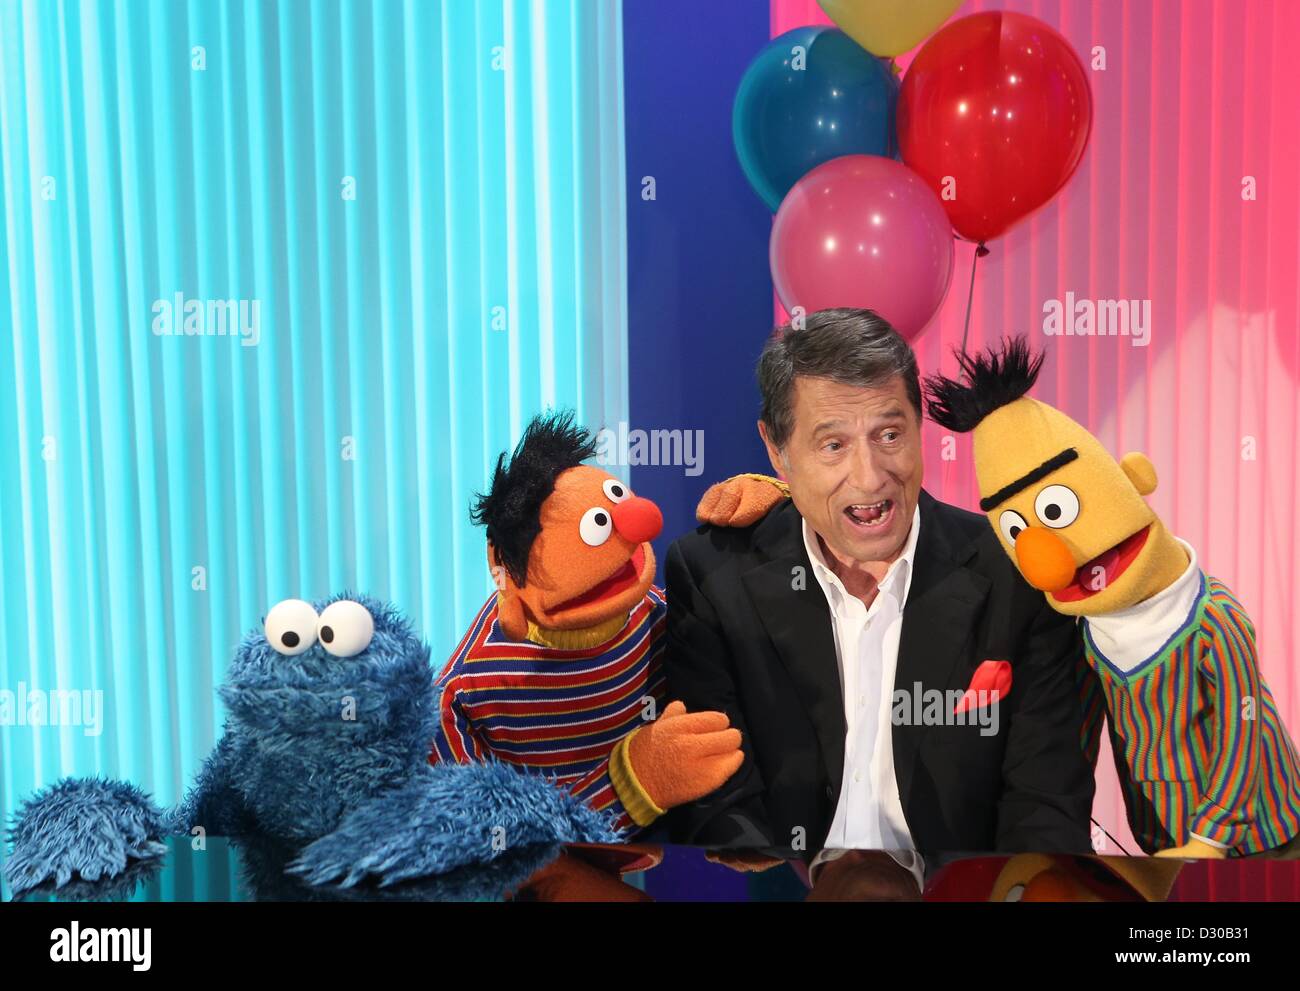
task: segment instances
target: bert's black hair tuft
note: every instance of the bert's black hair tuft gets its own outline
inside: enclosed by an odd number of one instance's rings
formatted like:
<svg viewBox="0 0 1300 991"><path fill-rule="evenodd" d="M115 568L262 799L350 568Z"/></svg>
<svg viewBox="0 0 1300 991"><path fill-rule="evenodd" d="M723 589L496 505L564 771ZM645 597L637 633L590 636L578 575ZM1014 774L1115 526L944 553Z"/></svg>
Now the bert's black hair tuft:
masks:
<svg viewBox="0 0 1300 991"><path fill-rule="evenodd" d="M489 491L475 496L471 517L475 523L486 526L487 536L494 548L496 559L518 586L524 587L532 545L541 529L540 512L542 504L553 491L557 474L594 456L596 449L594 441L586 430L576 425L573 411L553 411L536 416L528 425L508 464L504 454L499 456Z"/></svg>
<svg viewBox="0 0 1300 991"><path fill-rule="evenodd" d="M962 382L936 374L925 378L926 407L929 418L944 427L957 432L968 432L992 412L1024 396L1034 385L1044 358L1044 353L1032 354L1025 337L1006 338L1000 352L990 348L973 356L954 350L962 375Z"/></svg>

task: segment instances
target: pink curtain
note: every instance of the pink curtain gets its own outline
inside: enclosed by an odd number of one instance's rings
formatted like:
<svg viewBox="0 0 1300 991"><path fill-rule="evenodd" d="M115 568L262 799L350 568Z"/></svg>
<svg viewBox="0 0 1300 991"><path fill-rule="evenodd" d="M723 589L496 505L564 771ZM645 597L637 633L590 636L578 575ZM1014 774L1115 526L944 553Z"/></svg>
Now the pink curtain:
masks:
<svg viewBox="0 0 1300 991"><path fill-rule="evenodd" d="M1300 542L1297 508L1300 351L1300 65L1292 43L1300 33L1300 3L1227 0L1062 0L1058 2L975 2L965 3L954 17L985 10L1012 10L1037 16L1062 32L1089 67L1104 48L1105 68L1088 70L1094 97L1094 130L1082 166L1056 202L990 245L991 254L979 262L970 327L971 347L987 345L1005 333L1026 333L1049 357L1036 394L1087 425L1115 454L1141 449L1151 457L1161 478L1151 503L1174 532L1194 545L1205 570L1226 582L1244 602L1256 625L1261 666L1293 737L1300 731L1300 622L1293 574ZM1150 300L1150 343L1137 347L1132 337L1047 337L1042 333L1044 304L1070 293L1084 299ZM1300 898L1300 871L1277 864L1187 872L1175 895L1199 898ZM937 319L915 344L923 371L954 371L950 350L961 342L973 248L959 241L953 286ZM954 458L943 460L943 431L927 423L926 486L940 499L971 508L977 503L968 437L956 437ZM1128 851L1135 851L1109 756L1104 753L1094 816ZM814 0L771 0L773 36L803 24L830 23Z"/></svg>

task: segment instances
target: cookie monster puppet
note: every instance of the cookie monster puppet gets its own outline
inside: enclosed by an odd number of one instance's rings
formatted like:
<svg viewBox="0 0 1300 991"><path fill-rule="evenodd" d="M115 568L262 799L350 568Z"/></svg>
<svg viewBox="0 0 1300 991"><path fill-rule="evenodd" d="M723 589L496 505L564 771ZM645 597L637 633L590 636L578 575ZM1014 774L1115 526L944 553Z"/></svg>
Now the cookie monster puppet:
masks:
<svg viewBox="0 0 1300 991"><path fill-rule="evenodd" d="M129 881L126 892L165 851L168 836L225 835L251 851L261 889L272 873L267 864L284 863L280 896L310 898L324 892L401 892L406 897L487 900L502 897L559 854L561 843L617 841L611 819L540 776L496 762L431 766L427 758L439 715L428 651L396 608L370 599L339 597L313 604L298 600L280 601L265 617L264 628L243 638L220 693L229 713L223 734L182 803L164 810L130 783L97 779L64 779L29 799L16 816L5 873L16 894L39 888L81 892L117 878Z"/></svg>
<svg viewBox="0 0 1300 991"><path fill-rule="evenodd" d="M931 375L926 382L928 414L942 426L958 432L973 431L974 458L982 508L1016 567L1057 612L1081 618L1087 664L1097 676L1084 679L1088 753L1096 762L1103 706L1133 834L1145 852L1159 856L1217 858L1265 853L1287 856L1300 854L1300 760L1258 666L1253 625L1240 603L1223 583L1202 571L1193 547L1172 535L1143 499L1157 488L1156 471L1145 454L1130 453L1116 461L1087 430L1060 411L1026 395L1035 382L1044 356L1033 356L1022 338L976 356L958 354L963 381Z"/></svg>
<svg viewBox="0 0 1300 991"><path fill-rule="evenodd" d="M653 501L635 495L623 481L587 461L598 453L592 438L567 411L546 413L532 420L510 458L500 455L489 490L478 497L473 515L486 529L488 563L497 585L438 678L439 722L429 759L438 766L494 759L552 774L555 782L635 836L670 808L705 796L723 784L743 762L740 734L721 712L688 713L679 701L657 710L666 693L660 663L666 620L665 592L654 586L655 558L650 542L662 529L662 516ZM631 844L615 849L570 849L529 885L540 900L635 900L634 891L616 880L617 874L643 869L657 862L658 850ZM785 496L779 482L744 474L713 487L701 511L708 522L738 527L754 521Z"/></svg>

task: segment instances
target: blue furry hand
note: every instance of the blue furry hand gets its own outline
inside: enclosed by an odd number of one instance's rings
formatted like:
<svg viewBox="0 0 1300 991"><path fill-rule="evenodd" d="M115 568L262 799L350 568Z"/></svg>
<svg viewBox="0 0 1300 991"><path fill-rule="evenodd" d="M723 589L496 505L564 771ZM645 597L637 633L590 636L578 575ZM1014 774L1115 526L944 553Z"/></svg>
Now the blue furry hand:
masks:
<svg viewBox="0 0 1300 991"><path fill-rule="evenodd" d="M161 839L169 833L164 812L156 807L145 793L129 783L108 780L67 778L58 782L28 800L19 811L10 838L14 848L3 869L16 894L50 881L60 888L76 877L89 883L119 875L127 869L128 861L158 859L168 849Z"/></svg>
<svg viewBox="0 0 1300 991"><path fill-rule="evenodd" d="M561 844L572 842L619 842L609 820L539 774L525 773L506 764L494 763L442 764L431 767L409 784L371 800L347 815L338 829L308 845L288 871L313 884L335 883L348 887L370 878L384 887L409 880L443 875L462 867L484 865L500 860L517 866L495 879L497 890L487 895L498 897L524 881L532 871L556 855Z"/></svg>

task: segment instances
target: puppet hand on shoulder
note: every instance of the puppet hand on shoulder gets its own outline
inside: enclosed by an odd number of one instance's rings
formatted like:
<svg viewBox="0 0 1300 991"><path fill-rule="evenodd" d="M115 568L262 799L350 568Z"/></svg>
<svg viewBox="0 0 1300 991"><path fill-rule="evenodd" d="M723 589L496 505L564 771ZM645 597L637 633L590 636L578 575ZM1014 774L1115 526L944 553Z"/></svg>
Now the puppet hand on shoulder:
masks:
<svg viewBox="0 0 1300 991"><path fill-rule="evenodd" d="M713 711L687 713L682 702L676 701L669 705L655 722L637 729L627 738L626 757L636 783L657 809L664 810L698 799L717 789L738 770L743 761L740 731L730 727L728 718L724 713Z"/></svg>
<svg viewBox="0 0 1300 991"><path fill-rule="evenodd" d="M1201 841L1193 837L1184 845L1156 852L1154 856L1158 857L1204 859L1226 859L1226 850Z"/></svg>
<svg viewBox="0 0 1300 991"><path fill-rule="evenodd" d="M788 498L789 490L786 483L772 476L750 473L733 476L713 485L706 491L697 506L696 515L699 523L727 527L745 527L754 524L776 505Z"/></svg>

